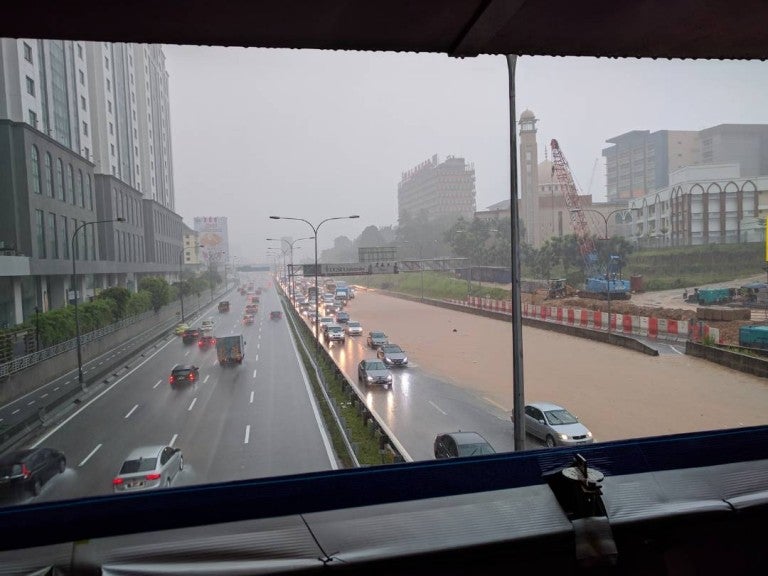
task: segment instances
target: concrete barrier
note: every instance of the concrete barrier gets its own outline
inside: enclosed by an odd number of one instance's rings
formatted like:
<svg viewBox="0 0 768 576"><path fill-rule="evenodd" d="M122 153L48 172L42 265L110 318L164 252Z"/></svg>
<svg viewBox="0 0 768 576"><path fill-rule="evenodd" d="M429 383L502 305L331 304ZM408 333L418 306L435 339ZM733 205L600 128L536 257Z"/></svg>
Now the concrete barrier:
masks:
<svg viewBox="0 0 768 576"><path fill-rule="evenodd" d="M741 353L727 348L716 346L710 346L690 341L686 341L686 354L707 360L738 371L766 378L768 378L768 360Z"/></svg>

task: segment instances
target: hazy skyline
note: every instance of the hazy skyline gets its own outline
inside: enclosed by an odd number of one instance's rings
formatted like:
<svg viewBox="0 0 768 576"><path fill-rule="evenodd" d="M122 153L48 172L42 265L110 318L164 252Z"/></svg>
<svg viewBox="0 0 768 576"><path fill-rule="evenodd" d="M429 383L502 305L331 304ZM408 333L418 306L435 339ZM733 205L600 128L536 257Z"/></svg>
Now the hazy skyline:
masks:
<svg viewBox="0 0 768 576"><path fill-rule="evenodd" d="M356 237L365 227L397 224L397 186L402 173L435 154L465 157L475 167L478 210L509 197L509 131L507 66L502 56L455 59L438 55L165 46L169 83L177 211L191 224L193 216L228 216L232 255L262 260L270 237L311 235L308 225L268 220L270 214L303 218L315 223L327 217L360 214L360 219L325 224L320 233L320 249L329 247L336 236ZM558 139L583 193L588 193L596 158L600 161L590 190L597 201L605 200L605 173L601 155L607 139L632 130L697 130L721 123L768 123L768 113L762 105L768 95L768 64L759 62L616 60L585 58L523 57L518 60L516 118L528 107L538 117L539 160L552 137Z"/></svg>

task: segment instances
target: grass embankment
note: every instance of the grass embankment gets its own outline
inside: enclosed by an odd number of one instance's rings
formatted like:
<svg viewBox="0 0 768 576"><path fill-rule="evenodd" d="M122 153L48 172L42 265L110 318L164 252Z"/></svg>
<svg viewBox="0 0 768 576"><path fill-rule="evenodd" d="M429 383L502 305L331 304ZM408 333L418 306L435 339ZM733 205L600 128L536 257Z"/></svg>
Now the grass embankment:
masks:
<svg viewBox="0 0 768 576"><path fill-rule="evenodd" d="M371 421L366 422L361 400L347 382L345 377L322 349L319 356L319 366L323 379L327 385L325 389L342 421L349 441L352 445L360 465L367 466L389 464L394 461L392 451L382 449L382 438ZM352 468L353 464L332 409L326 401L321 389L322 383L318 381L312 360L307 354L303 347L299 345L299 351L314 391L323 418L330 435L334 450L345 468ZM308 350L313 354L315 343L312 332L301 319L296 316L287 300L284 307L297 321L298 333L291 324L291 331L305 343Z"/></svg>
<svg viewBox="0 0 768 576"><path fill-rule="evenodd" d="M418 297L422 296L422 273L382 274L363 276L354 276L345 279L351 284L393 291ZM425 272L423 274L423 294L425 298L440 299L465 299L468 294L468 282L443 272ZM476 281L471 282L471 295L490 298L503 299L510 297L510 291L500 288L485 286Z"/></svg>
<svg viewBox="0 0 768 576"><path fill-rule="evenodd" d="M765 261L764 245L760 242L746 244L717 244L638 251L629 256L627 266L624 270L624 276L643 275L645 288L649 291L698 286L753 276L762 272Z"/></svg>

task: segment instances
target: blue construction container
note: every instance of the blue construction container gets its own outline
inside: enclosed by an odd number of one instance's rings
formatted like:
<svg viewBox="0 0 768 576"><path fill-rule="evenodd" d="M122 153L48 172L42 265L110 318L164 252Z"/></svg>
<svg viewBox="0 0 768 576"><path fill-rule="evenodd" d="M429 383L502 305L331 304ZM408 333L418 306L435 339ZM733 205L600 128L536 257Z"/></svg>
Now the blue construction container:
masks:
<svg viewBox="0 0 768 576"><path fill-rule="evenodd" d="M752 348L768 349L768 326L758 325L760 326L744 326L739 328L739 345Z"/></svg>

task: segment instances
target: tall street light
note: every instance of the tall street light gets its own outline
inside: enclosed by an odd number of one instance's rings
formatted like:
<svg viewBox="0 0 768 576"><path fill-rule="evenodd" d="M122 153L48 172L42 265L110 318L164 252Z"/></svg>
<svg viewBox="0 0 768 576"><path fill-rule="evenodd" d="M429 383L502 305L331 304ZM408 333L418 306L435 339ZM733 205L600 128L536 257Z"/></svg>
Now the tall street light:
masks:
<svg viewBox="0 0 768 576"><path fill-rule="evenodd" d="M183 292L184 292L182 271L183 261L183 254L186 249L194 249L199 248L204 246L201 244L195 244L197 245L186 247L188 246L183 246L179 251L179 290L181 306L181 323L184 323L184 307Z"/></svg>
<svg viewBox="0 0 768 576"><path fill-rule="evenodd" d="M72 283L74 294L75 319L76 329L76 341L78 368L78 380L81 386L84 387L84 380L82 368L81 338L80 331L78 301L79 297L79 289L77 281L76 262L79 255L77 250L76 239L77 233L86 226L114 222L125 222L126 218L121 217L110 219L96 221L84 222L77 227L73 232L71 237L72 255Z"/></svg>
<svg viewBox="0 0 768 576"><path fill-rule="evenodd" d="M315 226L307 220L300 218L290 217L270 216L270 219L280 220L279 219L302 221L311 227L314 234L314 273L315 279L315 329L316 343L315 347L316 353L316 360L319 355L319 308L318 261L318 243L317 238L319 229L324 223L332 220L351 219L357 219L360 215L352 215L343 217L334 217L323 220L316 226Z"/></svg>
<svg viewBox="0 0 768 576"><path fill-rule="evenodd" d="M611 211L606 215L599 211L593 209L575 208L570 211L573 212L591 212L599 215L603 219L605 227L605 234L604 238L607 247L609 240L608 225L609 218L614 214L628 211L624 208ZM607 311L608 315L607 332L610 337L611 331L611 284L610 259L606 266L607 296Z"/></svg>
<svg viewBox="0 0 768 576"><path fill-rule="evenodd" d="M294 269L293 248L296 243L302 240L314 240L314 237L302 237L304 238L299 238L292 241L283 238L279 239L273 238L267 238L266 241L276 241L285 242L289 244L290 248L290 268L289 277L291 284L291 301L293 305L295 298L295 280Z"/></svg>

